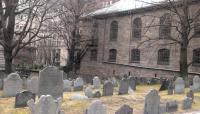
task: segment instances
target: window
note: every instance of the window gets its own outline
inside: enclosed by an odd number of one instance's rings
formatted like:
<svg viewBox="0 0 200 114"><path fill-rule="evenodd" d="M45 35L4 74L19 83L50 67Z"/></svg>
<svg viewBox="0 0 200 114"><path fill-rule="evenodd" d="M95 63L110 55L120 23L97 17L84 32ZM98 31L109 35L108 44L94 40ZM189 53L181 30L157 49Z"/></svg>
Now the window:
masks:
<svg viewBox="0 0 200 114"><path fill-rule="evenodd" d="M132 35L133 39L141 39L142 26L142 22L141 18L137 18L135 19L134 19L132 27Z"/></svg>
<svg viewBox="0 0 200 114"><path fill-rule="evenodd" d="M161 65L169 65L170 53L171 52L167 49L160 49L158 52L158 64Z"/></svg>
<svg viewBox="0 0 200 114"><path fill-rule="evenodd" d="M118 32L118 22L117 21L113 21L110 26L110 41L116 41L117 40Z"/></svg>
<svg viewBox="0 0 200 114"><path fill-rule="evenodd" d="M171 35L171 18L170 14L167 13L165 14L161 17L160 18L160 24L159 35L160 39L166 39L170 37Z"/></svg>
<svg viewBox="0 0 200 114"><path fill-rule="evenodd" d="M90 60L93 61L97 61L97 51L98 50L95 49L91 50L91 54L90 52L91 56L90 54Z"/></svg>
<svg viewBox="0 0 200 114"><path fill-rule="evenodd" d="M138 49L132 49L131 52L131 62L135 63L139 63L140 61L140 50Z"/></svg>
<svg viewBox="0 0 200 114"><path fill-rule="evenodd" d="M194 32L195 37L196 36L200 36L200 21L198 21L195 23Z"/></svg>
<svg viewBox="0 0 200 114"><path fill-rule="evenodd" d="M200 66L200 48L196 49L194 49L193 52L193 65L197 65Z"/></svg>
<svg viewBox="0 0 200 114"><path fill-rule="evenodd" d="M107 61L112 62L116 62L117 52L117 50L115 49L110 49L109 52L109 60Z"/></svg>

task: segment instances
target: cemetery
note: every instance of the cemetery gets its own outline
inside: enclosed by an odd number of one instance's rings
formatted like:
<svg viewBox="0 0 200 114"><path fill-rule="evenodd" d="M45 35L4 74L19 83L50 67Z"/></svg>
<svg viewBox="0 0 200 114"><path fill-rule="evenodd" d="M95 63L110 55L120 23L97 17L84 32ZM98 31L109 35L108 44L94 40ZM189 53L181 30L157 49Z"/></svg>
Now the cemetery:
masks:
<svg viewBox="0 0 200 114"><path fill-rule="evenodd" d="M63 72L55 67L49 66L40 71L39 76L34 76L29 78L25 80L27 84L22 85L22 80L18 73L12 73L8 75L6 79L1 79L1 83L3 82L0 93L0 114L172 114L198 114L199 109L200 105L200 95L199 76L195 76L193 79L193 84L188 87L185 84L182 78L178 77L175 81L171 81L164 79L154 78L150 79L150 78L129 76L128 78L123 77L121 80L113 77L108 79L101 79L97 76L94 76L90 83L80 76L75 79L63 79ZM164 84L169 86L168 87L160 86Z"/></svg>

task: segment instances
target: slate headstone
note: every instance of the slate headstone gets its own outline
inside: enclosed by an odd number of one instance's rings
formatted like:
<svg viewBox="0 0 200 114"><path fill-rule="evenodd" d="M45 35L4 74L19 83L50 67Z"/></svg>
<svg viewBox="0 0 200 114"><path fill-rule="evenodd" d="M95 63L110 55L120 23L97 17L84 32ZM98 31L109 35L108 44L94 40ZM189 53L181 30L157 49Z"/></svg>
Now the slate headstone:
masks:
<svg viewBox="0 0 200 114"><path fill-rule="evenodd" d="M76 78L76 80L74 82L74 91L82 91L83 89L84 82L82 78L80 77Z"/></svg>
<svg viewBox="0 0 200 114"><path fill-rule="evenodd" d="M177 111L178 107L178 105L176 101L170 101L166 103L166 110L168 113L175 112Z"/></svg>
<svg viewBox="0 0 200 114"><path fill-rule="evenodd" d="M195 76L193 79L193 86L194 92L199 92L200 90L200 77L199 76Z"/></svg>
<svg viewBox="0 0 200 114"><path fill-rule="evenodd" d="M99 77L95 76L93 79L93 84L95 88L100 88L101 86L101 79L100 81Z"/></svg>
<svg viewBox="0 0 200 114"><path fill-rule="evenodd" d="M4 89L3 88L3 81L4 80L0 79L0 90Z"/></svg>
<svg viewBox="0 0 200 114"><path fill-rule="evenodd" d="M94 98L100 98L101 96L101 92L99 91L95 91L93 95Z"/></svg>
<svg viewBox="0 0 200 114"><path fill-rule="evenodd" d="M129 86L130 86L132 90L136 90L136 81L135 77L131 76L128 78L129 82Z"/></svg>
<svg viewBox="0 0 200 114"><path fill-rule="evenodd" d="M113 95L114 87L112 83L113 82L107 81L106 81L103 86L103 96L112 96Z"/></svg>
<svg viewBox="0 0 200 114"><path fill-rule="evenodd" d="M90 105L86 111L86 114L107 114L107 110L105 104L104 106L100 100L96 100L94 101L93 101L91 105Z"/></svg>
<svg viewBox="0 0 200 114"><path fill-rule="evenodd" d="M38 94L39 96L44 95L50 95L55 99L56 99L63 96L63 72L62 72L57 68L52 66L48 66L50 67L47 67L41 71L40 70L39 77L39 89Z"/></svg>
<svg viewBox="0 0 200 114"><path fill-rule="evenodd" d="M38 93L39 83L38 77L34 76L32 78L27 81L27 89L33 93L37 94Z"/></svg>
<svg viewBox="0 0 200 114"><path fill-rule="evenodd" d="M170 83L169 80L165 79L164 79L160 88L159 91L163 91L168 89Z"/></svg>
<svg viewBox="0 0 200 114"><path fill-rule="evenodd" d="M191 109L192 107L192 99L191 98L187 98L183 100L183 105L182 106L184 107L181 107L185 110L186 109Z"/></svg>
<svg viewBox="0 0 200 114"><path fill-rule="evenodd" d="M26 107L27 106L27 102L32 99L35 101L35 94L29 91L22 91L24 92L17 93L16 97L15 98L15 108Z"/></svg>
<svg viewBox="0 0 200 114"><path fill-rule="evenodd" d="M175 82L175 90L174 90L176 94L180 94L184 93L185 87L185 83L183 79L184 78L178 77Z"/></svg>
<svg viewBox="0 0 200 114"><path fill-rule="evenodd" d="M114 113L117 114L133 114L133 108L131 108L131 107L127 105L122 105L124 106L120 107L120 109L119 109Z"/></svg>
<svg viewBox="0 0 200 114"><path fill-rule="evenodd" d="M128 93L129 87L129 83L127 79L122 79L120 83L119 91L119 95L129 94Z"/></svg>

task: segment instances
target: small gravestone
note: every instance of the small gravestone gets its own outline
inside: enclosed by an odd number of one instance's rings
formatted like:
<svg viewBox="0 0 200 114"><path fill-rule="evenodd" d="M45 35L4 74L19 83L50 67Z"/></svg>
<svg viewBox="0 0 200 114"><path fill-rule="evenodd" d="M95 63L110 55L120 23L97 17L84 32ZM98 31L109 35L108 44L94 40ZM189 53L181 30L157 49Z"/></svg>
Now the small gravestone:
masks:
<svg viewBox="0 0 200 114"><path fill-rule="evenodd" d="M195 76L193 79L193 88L194 90L192 91L196 92L200 91L200 77L199 76Z"/></svg>
<svg viewBox="0 0 200 114"><path fill-rule="evenodd" d="M175 90L174 90L176 94L180 94L184 93L185 87L185 83L183 79L184 78L178 77L175 82Z"/></svg>
<svg viewBox="0 0 200 114"><path fill-rule="evenodd" d="M178 105L176 101L169 101L171 102L167 102L166 105L166 110L168 113L172 112L176 112L178 108Z"/></svg>
<svg viewBox="0 0 200 114"><path fill-rule="evenodd" d="M27 89L33 93L37 94L38 93L38 89L39 83L38 77L35 76L33 77L27 81Z"/></svg>
<svg viewBox="0 0 200 114"><path fill-rule="evenodd" d="M55 99L59 98L57 97L62 97L63 95L63 72L61 72L58 68L51 66L49 67L47 67L41 71L40 70L39 77L39 89L38 94L39 96L44 95L50 95Z"/></svg>
<svg viewBox="0 0 200 114"><path fill-rule="evenodd" d="M106 81L103 86L103 96L112 96L113 94L114 89L113 85L110 81Z"/></svg>
<svg viewBox="0 0 200 114"><path fill-rule="evenodd" d="M131 76L128 78L129 82L129 86L130 86L132 90L136 90L136 81L135 77Z"/></svg>
<svg viewBox="0 0 200 114"><path fill-rule="evenodd" d="M0 90L4 89L3 88L3 81L4 80L0 79Z"/></svg>
<svg viewBox="0 0 200 114"><path fill-rule="evenodd" d="M5 97L14 97L18 92L19 94L22 89L22 80L18 74L16 73L13 73L9 74L7 78L4 79L3 94Z"/></svg>
<svg viewBox="0 0 200 114"><path fill-rule="evenodd" d="M31 112L31 114L60 114L61 112L64 113L61 110L61 105L62 101L61 98L59 98L56 100L54 100L52 96L48 95L42 95L39 100L38 102L34 103L34 100L33 99L28 101L27 103L29 108L30 108Z"/></svg>
<svg viewBox="0 0 200 114"><path fill-rule="evenodd" d="M192 103L194 100L194 93L191 89L188 93L187 91L187 97L192 99Z"/></svg>
<svg viewBox="0 0 200 114"><path fill-rule="evenodd" d="M106 106L104 106L100 100L95 100L97 101L93 101L91 105L90 105L86 111L86 113L84 114L107 114L107 111Z"/></svg>
<svg viewBox="0 0 200 114"><path fill-rule="evenodd" d="M15 108L26 107L27 105L27 101L31 100L32 98L35 102L35 94L29 91L24 91L22 92L17 94L15 98Z"/></svg>
<svg viewBox="0 0 200 114"><path fill-rule="evenodd" d="M114 77L112 77L107 80L111 81L114 87L118 87L118 82L116 78Z"/></svg>
<svg viewBox="0 0 200 114"><path fill-rule="evenodd" d="M165 114L166 112L166 104L161 104L160 103L159 114Z"/></svg>
<svg viewBox="0 0 200 114"><path fill-rule="evenodd" d="M173 95L174 91L174 88L173 83L170 83L168 87L168 95Z"/></svg>
<svg viewBox="0 0 200 114"><path fill-rule="evenodd" d="M100 81L99 77L94 77L93 80L93 84L95 88L100 88L101 86L101 79Z"/></svg>
<svg viewBox="0 0 200 114"><path fill-rule="evenodd" d="M99 91L95 91L93 95L94 98L100 98L101 96L101 92Z"/></svg>
<svg viewBox="0 0 200 114"><path fill-rule="evenodd" d="M63 80L63 91L70 92L72 91L72 81L70 81L66 79L67 80Z"/></svg>
<svg viewBox="0 0 200 114"><path fill-rule="evenodd" d="M91 87L87 87L85 90L85 96L89 97L87 98L92 98L93 96L93 92Z"/></svg>
<svg viewBox="0 0 200 114"><path fill-rule="evenodd" d="M127 105L123 105L120 109L115 112L115 114L133 114L133 108L132 108Z"/></svg>
<svg viewBox="0 0 200 114"><path fill-rule="evenodd" d="M169 80L165 79L162 81L161 87L160 87L159 91L163 91L168 89L170 83Z"/></svg>
<svg viewBox="0 0 200 114"><path fill-rule="evenodd" d="M160 96L158 95L158 91L156 90L151 90L145 97L145 103L144 110L144 114L159 114L160 100Z"/></svg>
<svg viewBox="0 0 200 114"><path fill-rule="evenodd" d="M82 78L79 77L75 79L77 80L74 81L74 91L82 91L83 89L84 82Z"/></svg>
<svg viewBox="0 0 200 114"><path fill-rule="evenodd" d="M122 79L120 83L119 91L119 95L129 94L128 93L129 87L129 83L127 79Z"/></svg>
<svg viewBox="0 0 200 114"><path fill-rule="evenodd" d="M191 98L187 98L183 100L183 107L181 107L185 110L186 109L191 109L192 107L192 99Z"/></svg>

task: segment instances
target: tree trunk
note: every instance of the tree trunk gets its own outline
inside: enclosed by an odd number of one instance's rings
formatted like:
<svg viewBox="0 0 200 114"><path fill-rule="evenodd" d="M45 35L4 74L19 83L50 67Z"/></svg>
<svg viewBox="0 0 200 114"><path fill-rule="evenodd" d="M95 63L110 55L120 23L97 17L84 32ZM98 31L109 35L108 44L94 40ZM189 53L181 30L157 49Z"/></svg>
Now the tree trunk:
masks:
<svg viewBox="0 0 200 114"><path fill-rule="evenodd" d="M12 51L6 51L4 48L4 52L5 66L5 70L6 74L8 74L12 73L13 69L12 68L12 59L13 61L12 56Z"/></svg>
<svg viewBox="0 0 200 114"><path fill-rule="evenodd" d="M181 45L180 54L180 76L184 78L182 79L187 79L188 75L188 66L187 62L188 64L187 57L187 47Z"/></svg>

